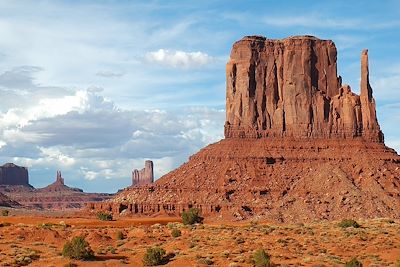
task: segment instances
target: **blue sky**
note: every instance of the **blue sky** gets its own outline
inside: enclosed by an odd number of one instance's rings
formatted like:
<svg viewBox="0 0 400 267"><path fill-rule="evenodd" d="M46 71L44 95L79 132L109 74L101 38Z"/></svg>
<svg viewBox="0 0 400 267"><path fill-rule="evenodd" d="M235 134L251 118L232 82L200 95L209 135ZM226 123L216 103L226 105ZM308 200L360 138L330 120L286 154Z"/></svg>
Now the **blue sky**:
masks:
<svg viewBox="0 0 400 267"><path fill-rule="evenodd" d="M334 40L338 50L338 73L358 93L360 70L359 59L362 48L369 48L371 81L378 107L378 117L388 145L400 151L400 51L400 4L396 1L142 1L0 1L0 163L11 162L29 167L31 185L42 187L55 180L56 170L61 170L67 184L92 192L113 192L130 184L130 174L133 168L142 168L145 159L152 159L155 163L156 176L159 177L188 160L189 156L208 144L223 138L225 94L225 65L233 43L246 35L263 35L273 39L306 34Z"/></svg>

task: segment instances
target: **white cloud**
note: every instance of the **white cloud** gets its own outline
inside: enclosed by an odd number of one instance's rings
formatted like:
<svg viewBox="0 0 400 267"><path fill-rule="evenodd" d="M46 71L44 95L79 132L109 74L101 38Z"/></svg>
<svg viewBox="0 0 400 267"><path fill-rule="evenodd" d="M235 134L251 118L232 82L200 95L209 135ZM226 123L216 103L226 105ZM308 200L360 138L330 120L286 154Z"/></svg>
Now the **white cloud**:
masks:
<svg viewBox="0 0 400 267"><path fill-rule="evenodd" d="M201 52L193 52L175 51L171 51L163 49L159 49L158 51L150 52L146 53L145 57L146 61L152 63L157 63L166 66L174 68L197 68L208 64L213 62L214 58L205 53Z"/></svg>

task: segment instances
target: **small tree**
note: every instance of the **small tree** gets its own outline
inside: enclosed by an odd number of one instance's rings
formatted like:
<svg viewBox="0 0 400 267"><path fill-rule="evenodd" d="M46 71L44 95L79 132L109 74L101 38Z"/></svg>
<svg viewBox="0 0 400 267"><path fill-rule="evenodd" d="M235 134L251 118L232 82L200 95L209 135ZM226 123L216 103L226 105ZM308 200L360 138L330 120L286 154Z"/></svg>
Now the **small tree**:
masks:
<svg viewBox="0 0 400 267"><path fill-rule="evenodd" d="M266 253L264 249L259 249L254 252L253 257L254 263L256 267L270 267L274 266L270 261L270 255Z"/></svg>
<svg viewBox="0 0 400 267"><path fill-rule="evenodd" d="M111 213L102 212L98 212L97 215L98 219L102 220L103 221L112 221L113 219L113 217Z"/></svg>
<svg viewBox="0 0 400 267"><path fill-rule="evenodd" d="M142 261L145 267L146 266L154 266L161 265L165 260L165 256L166 252L164 249L157 247L151 247L153 248L148 248L144 256Z"/></svg>
<svg viewBox="0 0 400 267"><path fill-rule="evenodd" d="M360 262L355 258L352 259L352 260L346 263L345 263L344 267L361 267L363 266L361 262Z"/></svg>
<svg viewBox="0 0 400 267"><path fill-rule="evenodd" d="M89 244L84 238L85 237L78 236L74 238L70 241L66 242L63 248L62 255L65 257L72 258L70 259L85 260L90 259L94 257L94 253Z"/></svg>
<svg viewBox="0 0 400 267"><path fill-rule="evenodd" d="M196 208L190 208L188 212L184 211L182 214L182 220L184 225L191 225L195 223L202 223L203 219L200 215L200 210Z"/></svg>

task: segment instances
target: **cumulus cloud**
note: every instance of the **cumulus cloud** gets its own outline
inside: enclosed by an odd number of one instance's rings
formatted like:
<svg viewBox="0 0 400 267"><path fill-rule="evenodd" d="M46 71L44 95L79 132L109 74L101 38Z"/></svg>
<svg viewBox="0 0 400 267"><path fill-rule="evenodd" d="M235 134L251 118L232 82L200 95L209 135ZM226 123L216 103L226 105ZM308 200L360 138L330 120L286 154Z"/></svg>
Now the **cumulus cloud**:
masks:
<svg viewBox="0 0 400 267"><path fill-rule="evenodd" d="M5 73L0 74L0 86L11 89L30 89L34 87L35 87L33 80L33 75L38 72L44 70L40 67L36 66L20 66L10 70L3 72Z"/></svg>
<svg viewBox="0 0 400 267"><path fill-rule="evenodd" d="M32 98L33 101L16 108L11 108L0 113L0 161L10 161L32 168L33 172L40 170L58 169L63 171L64 176L74 185L74 181L82 185L82 180L89 182L115 179L119 181L112 190L117 190L117 187L128 186L130 182L130 175L132 168L141 168L144 159L151 159L155 161L157 176L161 176L187 159L189 155L194 153L206 144L222 138L222 129L224 114L222 110L210 108L187 108L178 113L173 111L156 109L143 110L125 109L118 108L114 103L102 95L102 88L96 87L91 87L85 90L64 91L64 95L47 98L43 95L39 98ZM34 93L28 92L28 96ZM109 192L110 188L105 187Z"/></svg>
<svg viewBox="0 0 400 267"><path fill-rule="evenodd" d="M199 51L196 52L173 51L162 49L157 50L159 51L149 52L145 54L145 60L150 63L154 63L163 65L168 67L177 68L197 68L208 64L214 61L214 58L205 53Z"/></svg>

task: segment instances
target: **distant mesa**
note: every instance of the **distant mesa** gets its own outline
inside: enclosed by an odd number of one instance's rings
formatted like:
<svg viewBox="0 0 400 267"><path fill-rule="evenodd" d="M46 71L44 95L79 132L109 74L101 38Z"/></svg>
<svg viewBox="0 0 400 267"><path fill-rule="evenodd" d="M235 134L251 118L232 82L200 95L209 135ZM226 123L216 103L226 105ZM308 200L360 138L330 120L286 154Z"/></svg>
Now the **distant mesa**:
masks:
<svg viewBox="0 0 400 267"><path fill-rule="evenodd" d="M113 194L97 193L85 193L82 189L70 187L65 185L65 181L62 176L61 171L57 171L55 181L46 187L37 189L30 185L28 179L28 169L25 167L21 167L11 163L7 163L0 168L1 172L2 183L0 185L0 206L7 206L22 207L32 209L52 209L56 210L75 209L79 209L85 206L89 202L103 201L110 198Z"/></svg>
<svg viewBox="0 0 400 267"><path fill-rule="evenodd" d="M140 170L134 169L132 172L132 186L136 186L152 184L154 182L154 178L153 163L151 160L146 160L145 162L145 166L144 168Z"/></svg>
<svg viewBox="0 0 400 267"><path fill-rule="evenodd" d="M28 170L26 167L22 167L14 164L15 163L7 163L0 167L0 185L19 185L31 187L29 183L29 179Z"/></svg>
<svg viewBox="0 0 400 267"><path fill-rule="evenodd" d="M225 139L204 148L190 157L189 161L159 179L150 186L133 186L123 191L107 202L89 204L88 209L112 211L115 215L134 216L165 214L178 215L192 207L199 208L205 217L238 220L254 217L281 222L299 222L319 220L334 220L344 218L370 218L381 217L400 218L400 156L392 149L385 146L383 134L378 123L372 89L369 82L368 50L361 52L361 79L359 96L352 92L350 86L342 84L342 79L337 73L337 52L334 42L330 40L322 40L312 36L295 36L279 40L268 39L260 36L247 36L234 44L226 68L226 108Z"/></svg>

